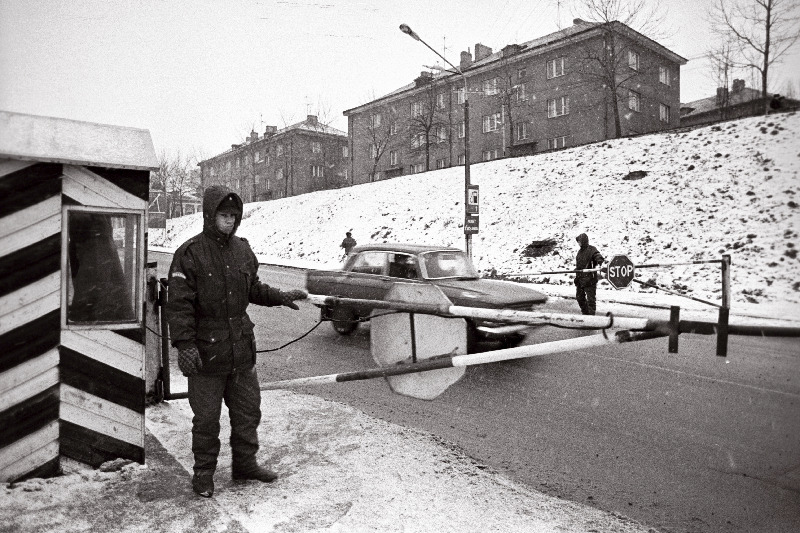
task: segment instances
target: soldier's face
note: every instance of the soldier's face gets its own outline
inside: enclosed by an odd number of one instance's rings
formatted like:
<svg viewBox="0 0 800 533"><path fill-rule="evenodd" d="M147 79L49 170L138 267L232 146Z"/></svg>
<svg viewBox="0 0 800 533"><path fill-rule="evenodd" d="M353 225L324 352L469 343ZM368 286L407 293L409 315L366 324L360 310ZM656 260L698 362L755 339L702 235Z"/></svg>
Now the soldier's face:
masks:
<svg viewBox="0 0 800 533"><path fill-rule="evenodd" d="M218 211L216 215L215 222L217 227L219 231L225 234L230 234L233 230L235 224L236 218L235 212L229 211Z"/></svg>

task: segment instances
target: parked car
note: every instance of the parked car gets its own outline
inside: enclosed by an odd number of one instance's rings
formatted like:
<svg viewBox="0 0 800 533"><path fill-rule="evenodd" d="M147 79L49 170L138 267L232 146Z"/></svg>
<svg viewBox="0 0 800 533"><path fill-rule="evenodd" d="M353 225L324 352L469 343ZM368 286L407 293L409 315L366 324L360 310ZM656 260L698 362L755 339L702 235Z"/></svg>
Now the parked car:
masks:
<svg viewBox="0 0 800 533"><path fill-rule="evenodd" d="M409 244L369 244L354 247L341 270L312 270L307 273L306 288L310 294L382 301L393 284L398 281L433 284L440 288L455 306L501 309L533 310L547 301L547 296L538 291L520 284L499 280L481 279L468 256L460 249L451 247ZM480 340L498 340L506 347L516 346L525 338L526 326L467 319L468 326L468 351ZM331 319L334 330L343 335L348 335L357 329L360 318L369 316L373 309L367 305L339 305L334 308L320 305L323 318Z"/></svg>

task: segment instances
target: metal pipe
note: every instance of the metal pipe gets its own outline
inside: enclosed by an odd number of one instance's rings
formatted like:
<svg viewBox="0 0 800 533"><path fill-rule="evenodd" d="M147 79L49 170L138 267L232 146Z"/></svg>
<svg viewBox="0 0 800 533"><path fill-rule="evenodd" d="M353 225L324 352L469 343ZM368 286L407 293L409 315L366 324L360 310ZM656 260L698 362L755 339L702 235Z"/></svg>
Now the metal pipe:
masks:
<svg viewBox="0 0 800 533"><path fill-rule="evenodd" d="M319 385L416 373L445 368L460 367L525 358L584 349L609 344L615 344L645 340L666 336L665 333L620 331L611 336L595 335L475 354L436 357L414 363L402 363L392 366L349 372L283 380L261 384L261 390L273 390L296 386Z"/></svg>

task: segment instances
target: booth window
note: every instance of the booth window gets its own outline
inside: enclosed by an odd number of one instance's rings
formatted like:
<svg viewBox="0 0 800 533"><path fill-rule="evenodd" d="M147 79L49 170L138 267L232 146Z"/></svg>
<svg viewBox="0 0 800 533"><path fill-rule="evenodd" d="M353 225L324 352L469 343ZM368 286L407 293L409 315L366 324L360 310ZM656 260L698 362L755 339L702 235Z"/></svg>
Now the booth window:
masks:
<svg viewBox="0 0 800 533"><path fill-rule="evenodd" d="M114 213L69 209L67 213L66 309L66 321L68 325L137 323L137 302L141 300L138 294L141 290L139 276L141 270L140 259L140 245L141 215L129 213Z"/></svg>

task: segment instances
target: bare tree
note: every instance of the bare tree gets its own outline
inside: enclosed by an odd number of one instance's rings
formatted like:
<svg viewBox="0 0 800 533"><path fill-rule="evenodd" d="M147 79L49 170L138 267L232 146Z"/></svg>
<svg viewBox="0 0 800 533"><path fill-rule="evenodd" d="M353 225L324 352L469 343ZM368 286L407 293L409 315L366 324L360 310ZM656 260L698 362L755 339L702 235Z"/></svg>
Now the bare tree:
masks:
<svg viewBox="0 0 800 533"><path fill-rule="evenodd" d="M520 79L520 69L515 63L511 63L507 57L503 57L498 71L493 95L490 95L496 102L501 111L501 126L503 130L503 151L505 156L506 148L512 148L515 144L515 125L532 117L530 100L528 98L528 89L524 79Z"/></svg>
<svg viewBox="0 0 800 533"><path fill-rule="evenodd" d="M430 79L426 80L421 76L424 89L411 104L412 107L409 120L409 134L412 151L419 151L424 150L425 158L425 171L430 170L430 157L431 147L441 139L439 131L449 126L449 122L443 115L447 107L444 103L446 99L447 86L435 82Z"/></svg>
<svg viewBox="0 0 800 533"><path fill-rule="evenodd" d="M197 193L198 183L198 177L196 172L192 172L194 164L191 157L185 157L179 152L172 156L167 155L166 151L162 151L158 157L159 167L154 174L153 189L163 191L165 203L165 211L168 218L175 216L183 216L185 212L183 200L186 194Z"/></svg>
<svg viewBox="0 0 800 533"><path fill-rule="evenodd" d="M730 94L729 88L732 73L735 67L732 56L733 52L732 43L723 41L708 51L706 55L711 66L711 77L715 81L717 89L717 104L720 114L720 120L726 120L729 106Z"/></svg>
<svg viewBox="0 0 800 533"><path fill-rule="evenodd" d="M715 34L734 43L734 66L752 69L760 73L761 91L765 115L769 110L769 101L767 97L770 79L770 67L779 62L789 48L795 44L800 36L800 0L716 0L707 14Z"/></svg>
<svg viewBox="0 0 800 533"><path fill-rule="evenodd" d="M372 169L369 176L370 182L374 181L381 160L389 147L392 137L392 128L397 126L394 120L396 117L387 116L385 112L376 112L360 120L357 127L369 142L370 158L372 162Z"/></svg>
<svg viewBox="0 0 800 533"><path fill-rule="evenodd" d="M621 23L651 38L665 37L664 22L665 15L662 5L649 0L572 0L573 11L583 19L596 24L602 35L602 43L592 42L582 46L576 55L577 65L587 84L601 84L605 89L603 97L607 110L610 106L613 123L613 138L623 135L620 117L620 100L627 98L631 80L645 71L648 67L638 62L638 56L630 56L636 53L629 38L623 37L617 30L617 23Z"/></svg>

